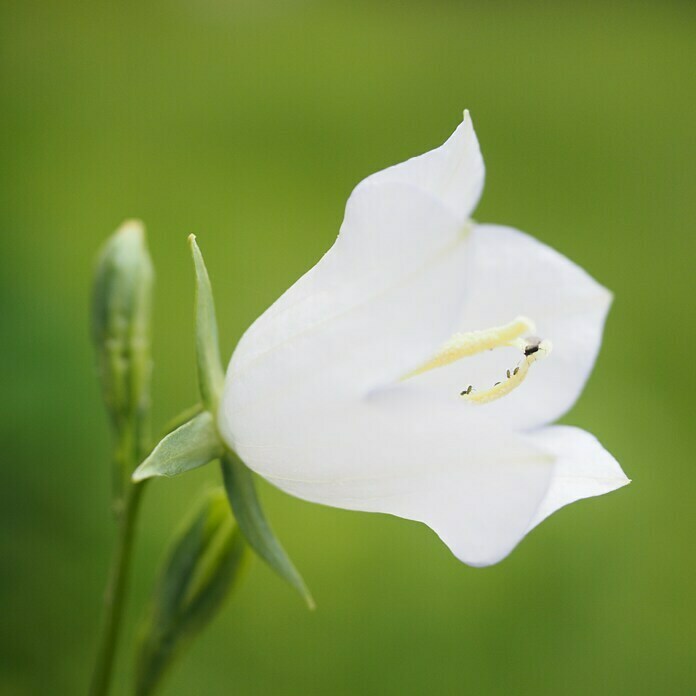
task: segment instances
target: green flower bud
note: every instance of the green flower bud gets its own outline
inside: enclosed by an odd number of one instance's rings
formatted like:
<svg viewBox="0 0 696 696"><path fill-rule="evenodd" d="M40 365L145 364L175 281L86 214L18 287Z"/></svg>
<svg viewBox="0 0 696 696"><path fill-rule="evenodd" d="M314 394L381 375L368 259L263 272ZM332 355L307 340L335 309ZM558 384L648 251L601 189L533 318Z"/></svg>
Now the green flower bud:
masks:
<svg viewBox="0 0 696 696"><path fill-rule="evenodd" d="M126 221L106 243L98 260L93 291L92 320L92 336L97 356L97 363L104 401L112 423L118 445L116 460L116 493L118 498L123 484L143 454L148 416L151 369L150 328L153 275L153 268L146 245L143 225L138 221Z"/></svg>
<svg viewBox="0 0 696 696"><path fill-rule="evenodd" d="M135 694L146 696L154 691L162 676L187 643L205 627L220 610L225 600L237 585L246 567L249 556L248 549L230 511L225 494L222 490L212 490L205 495L181 529L175 536L161 570L141 632L137 653Z"/></svg>

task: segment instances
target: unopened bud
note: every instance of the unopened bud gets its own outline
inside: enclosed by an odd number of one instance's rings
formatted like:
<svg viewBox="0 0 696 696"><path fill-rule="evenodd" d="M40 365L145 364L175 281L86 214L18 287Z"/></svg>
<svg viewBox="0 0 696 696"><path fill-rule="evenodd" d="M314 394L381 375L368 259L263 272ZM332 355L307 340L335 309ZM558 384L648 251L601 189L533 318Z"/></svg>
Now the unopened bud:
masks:
<svg viewBox="0 0 696 696"><path fill-rule="evenodd" d="M93 291L92 322L92 335L97 355L98 370L105 404L121 447L125 449L118 458L123 465L133 466L138 463L139 451L145 435L143 431L149 406L149 392L151 371L150 328L153 270L146 244L143 225L138 221L126 221L106 243L98 260ZM131 471L121 471L119 476L129 476Z"/></svg>
<svg viewBox="0 0 696 696"><path fill-rule="evenodd" d="M137 650L136 695L151 694L181 648L203 629L220 610L225 600L236 587L243 574L249 559L248 548L230 511L224 491L216 490L207 494L173 541L156 586Z"/></svg>

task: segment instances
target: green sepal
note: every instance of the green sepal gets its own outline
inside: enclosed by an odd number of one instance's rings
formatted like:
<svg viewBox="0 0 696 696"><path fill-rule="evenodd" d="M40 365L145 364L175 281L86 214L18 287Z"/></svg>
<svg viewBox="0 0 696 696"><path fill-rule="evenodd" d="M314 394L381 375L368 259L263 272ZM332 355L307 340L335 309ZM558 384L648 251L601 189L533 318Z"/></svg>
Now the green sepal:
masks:
<svg viewBox="0 0 696 696"><path fill-rule="evenodd" d="M200 393L204 406L212 412L216 414L224 380L224 375L219 352L218 333L214 303L211 285L206 266L194 235L189 235L189 241L195 268L196 282L196 349L197 367Z"/></svg>
<svg viewBox="0 0 696 696"><path fill-rule="evenodd" d="M198 403L186 409L168 421L162 431L161 438L177 429L188 421L201 413L205 410L202 404Z"/></svg>
<svg viewBox="0 0 696 696"><path fill-rule="evenodd" d="M174 476L202 466L221 457L225 450L210 412L204 411L165 436L157 445L150 454L133 473L132 480L136 482L155 476Z"/></svg>
<svg viewBox="0 0 696 696"><path fill-rule="evenodd" d="M206 495L172 543L155 588L137 652L135 692L137 696L148 696L157 687L164 673L184 646L211 620L240 578L250 556L248 548L231 514L223 491L217 488Z"/></svg>
<svg viewBox="0 0 696 696"><path fill-rule="evenodd" d="M189 238L196 274L196 351L200 393L205 411L166 436L134 473L133 479L137 481L153 476L172 476L205 464L210 460L220 458L227 495L241 532L255 552L283 578L299 591L311 609L316 605L305 583L276 538L265 517L256 493L253 474L239 458L222 443L214 422L224 381L224 374L219 355L217 325L211 286L205 264L193 234Z"/></svg>
<svg viewBox="0 0 696 696"><path fill-rule="evenodd" d="M315 609L315 603L303 579L287 555L267 521L257 496L253 474L243 462L233 453L228 451L221 460L224 484L229 501L242 533L253 550L275 571L302 595L310 609Z"/></svg>

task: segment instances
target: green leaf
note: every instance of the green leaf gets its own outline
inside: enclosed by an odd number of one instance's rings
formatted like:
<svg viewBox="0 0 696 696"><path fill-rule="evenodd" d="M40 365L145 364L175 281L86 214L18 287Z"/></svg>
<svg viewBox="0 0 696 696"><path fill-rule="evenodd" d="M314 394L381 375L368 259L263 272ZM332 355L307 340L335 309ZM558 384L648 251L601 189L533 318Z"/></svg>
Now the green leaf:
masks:
<svg viewBox="0 0 696 696"><path fill-rule="evenodd" d="M248 548L231 514L223 490L217 489L208 493L197 507L172 544L154 591L150 608L141 634L136 665L136 696L147 696L156 688L166 670L188 642L209 623L240 578L249 558Z"/></svg>
<svg viewBox="0 0 696 696"><path fill-rule="evenodd" d="M194 263L196 278L196 347L199 387L203 403L212 413L216 414L224 380L224 373L219 355L218 333L212 289L206 267L201 253L196 241L195 235L190 235L189 239Z"/></svg>
<svg viewBox="0 0 696 696"><path fill-rule="evenodd" d="M314 609L315 603L301 576L292 563L271 529L265 517L258 498L252 473L234 453L227 451L221 461L225 488L234 514L241 530L248 543L262 559L303 596L309 608Z"/></svg>
<svg viewBox="0 0 696 696"><path fill-rule="evenodd" d="M224 448L211 413L204 411L165 436L132 475L132 480L136 482L155 476L174 476L202 466L222 456Z"/></svg>

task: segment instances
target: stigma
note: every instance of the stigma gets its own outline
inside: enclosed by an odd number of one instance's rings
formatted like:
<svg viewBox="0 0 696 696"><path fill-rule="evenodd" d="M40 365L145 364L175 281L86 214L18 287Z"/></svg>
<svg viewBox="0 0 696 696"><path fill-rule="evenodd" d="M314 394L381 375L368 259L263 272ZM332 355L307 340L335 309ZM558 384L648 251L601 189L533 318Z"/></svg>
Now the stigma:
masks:
<svg viewBox="0 0 696 696"><path fill-rule="evenodd" d="M519 316L507 324L487 329L455 334L428 360L404 376L402 380L411 378L480 353L502 347L514 347L522 353L522 358L515 367L506 371L506 377L488 389L479 391L471 385L459 393L462 398L473 404L485 404L507 395L523 383L526 378L533 363L547 356L552 350L551 341L534 336L535 326L531 320L523 316Z"/></svg>

